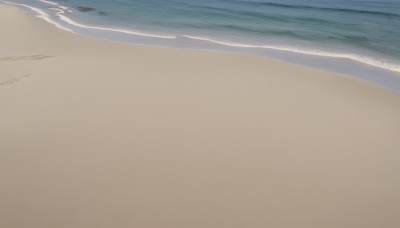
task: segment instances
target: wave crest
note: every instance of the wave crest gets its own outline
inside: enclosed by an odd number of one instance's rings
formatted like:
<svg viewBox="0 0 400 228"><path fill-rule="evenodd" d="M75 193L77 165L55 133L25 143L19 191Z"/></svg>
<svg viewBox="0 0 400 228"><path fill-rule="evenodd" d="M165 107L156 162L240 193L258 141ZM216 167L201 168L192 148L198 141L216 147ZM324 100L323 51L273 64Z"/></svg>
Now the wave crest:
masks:
<svg viewBox="0 0 400 228"><path fill-rule="evenodd" d="M292 47L277 46L265 45L257 45L238 43L231 42L212 39L205 37L200 37L187 35L183 35L183 37L195 40L199 40L227 46L241 48L251 48L266 49L282 51L297 53L302 54L325 57L338 58L348 59L362 63L372 66L388 70L394 71L400 73L400 65L385 62L377 59L355 54L339 53L315 50L310 50Z"/></svg>
<svg viewBox="0 0 400 228"><path fill-rule="evenodd" d="M37 14L37 17L42 19L56 26L56 27L69 32L73 32L72 30L61 25L55 21L51 19L50 15L39 9L28 5L16 3L5 1L1 0L1 2L11 5L15 5L24 7L29 9Z"/></svg>

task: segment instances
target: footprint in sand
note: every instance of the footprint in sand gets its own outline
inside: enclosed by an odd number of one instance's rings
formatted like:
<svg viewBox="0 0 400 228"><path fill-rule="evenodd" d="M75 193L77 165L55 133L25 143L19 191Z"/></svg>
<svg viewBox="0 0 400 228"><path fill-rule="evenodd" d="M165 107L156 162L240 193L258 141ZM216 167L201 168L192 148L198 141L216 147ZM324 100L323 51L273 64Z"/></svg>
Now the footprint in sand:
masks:
<svg viewBox="0 0 400 228"><path fill-rule="evenodd" d="M7 61L24 60L40 60L54 57L55 56L41 55L30 55L28 56L18 56L4 57L0 57L0 61Z"/></svg>
<svg viewBox="0 0 400 228"><path fill-rule="evenodd" d="M0 82L0 87L1 87L13 84L19 81L24 78L26 78L32 75L28 74L25 74L27 75L23 75L19 77L13 78L9 80L3 81Z"/></svg>
<svg viewBox="0 0 400 228"><path fill-rule="evenodd" d="M55 56L41 55L31 55L27 56L18 56L4 57L0 57L0 62L3 61L7 61L26 60L40 60L54 57ZM19 81L24 78L31 76L30 74L26 74L19 77L13 78L9 80L4 81L0 81L0 87L13 84Z"/></svg>

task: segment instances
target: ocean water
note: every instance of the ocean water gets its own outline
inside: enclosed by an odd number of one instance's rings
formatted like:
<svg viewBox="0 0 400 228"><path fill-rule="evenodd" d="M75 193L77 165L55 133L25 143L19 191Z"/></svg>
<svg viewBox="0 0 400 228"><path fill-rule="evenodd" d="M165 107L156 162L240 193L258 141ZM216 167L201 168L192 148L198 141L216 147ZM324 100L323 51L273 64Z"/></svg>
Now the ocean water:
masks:
<svg viewBox="0 0 400 228"><path fill-rule="evenodd" d="M395 91L400 92L400 0L50 0L0 0L5 4L13 4L63 29L76 33L125 42L186 48L211 49L245 52L266 56L297 64L315 67L359 78Z"/></svg>

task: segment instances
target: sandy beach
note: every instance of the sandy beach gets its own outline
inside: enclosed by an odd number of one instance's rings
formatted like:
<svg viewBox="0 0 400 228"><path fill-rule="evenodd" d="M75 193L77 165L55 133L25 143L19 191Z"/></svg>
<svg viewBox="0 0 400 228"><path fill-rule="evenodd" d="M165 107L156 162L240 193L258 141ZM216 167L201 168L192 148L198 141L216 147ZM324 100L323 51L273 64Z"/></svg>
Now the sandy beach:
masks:
<svg viewBox="0 0 400 228"><path fill-rule="evenodd" d="M159 228L231 228L235 227L264 228L400 228L400 95L357 79L247 54L132 45L86 37L63 31L44 21L11 7L0 6L0 228L120 228L124 227Z"/></svg>

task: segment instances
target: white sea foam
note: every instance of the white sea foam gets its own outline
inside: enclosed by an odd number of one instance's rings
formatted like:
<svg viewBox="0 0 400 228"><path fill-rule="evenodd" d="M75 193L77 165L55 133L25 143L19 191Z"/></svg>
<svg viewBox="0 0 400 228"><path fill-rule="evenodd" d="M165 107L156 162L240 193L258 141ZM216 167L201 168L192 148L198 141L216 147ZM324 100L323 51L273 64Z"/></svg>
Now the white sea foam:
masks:
<svg viewBox="0 0 400 228"><path fill-rule="evenodd" d="M43 3L44 3L55 6L67 12L72 12L72 10L70 10L70 8L63 6L57 3L45 0L37 0L39 1Z"/></svg>
<svg viewBox="0 0 400 228"><path fill-rule="evenodd" d="M58 13L58 17L63 21L75 26L83 28L92 29L98 30L115 32L127 34L131 35L142 36L150 37L155 38L171 39L175 39L177 37L175 36L162 35L152 34L140 32L124 29L120 29L112 28L102 27L87 25L77 22L63 15L59 14Z"/></svg>
<svg viewBox="0 0 400 228"><path fill-rule="evenodd" d="M37 0L39 1L47 4L53 5L57 5L59 4L54 2L43 0Z"/></svg>
<svg viewBox="0 0 400 228"><path fill-rule="evenodd" d="M46 3L54 7L49 8L59 12L55 13L59 19L71 25L83 28L90 29L105 31L116 32L121 33L138 36L142 36L155 38L170 39L175 39L176 37L177 36L172 36L153 34L146 33L124 29L120 29L103 27L88 25L77 22L66 16L62 15L66 12L72 12L69 8L61 5L57 3L45 0L38 0L41 2Z"/></svg>
<svg viewBox="0 0 400 228"><path fill-rule="evenodd" d="M378 59L373 58L356 54L338 53L316 50L308 50L299 48L291 47L278 46L264 45L257 45L238 43L231 42L212 39L205 37L201 37L186 35L182 36L190 39L204 41L217 44L234 47L243 48L251 48L266 49L284 51L303 54L318 56L324 57L341 58L348 59L370 65L376 67L397 72L400 72L400 65L385 62Z"/></svg>
<svg viewBox="0 0 400 228"><path fill-rule="evenodd" d="M57 14L64 14L65 12L65 11L61 9L56 6L54 7L49 7L50 11L51 10L57 11Z"/></svg>
<svg viewBox="0 0 400 228"><path fill-rule="evenodd" d="M90 29L115 32L128 34L130 35L143 36L157 38L171 39L175 39L177 37L175 36L171 36L152 34L135 31L124 29L120 29L103 27L88 25L77 22L66 16L62 15L60 15L66 12L72 12L69 8L61 5L57 3L45 0L38 0L41 2L54 6L54 7L49 8L59 12L55 13L59 19L71 25L83 28Z"/></svg>
<svg viewBox="0 0 400 228"><path fill-rule="evenodd" d="M42 19L54 25L58 28L71 32L73 32L71 29L67 28L52 20L48 14L43 11L39 9L28 5L16 3L5 1L0 1L7 4L21 6L29 9L34 12L35 12L37 17Z"/></svg>

